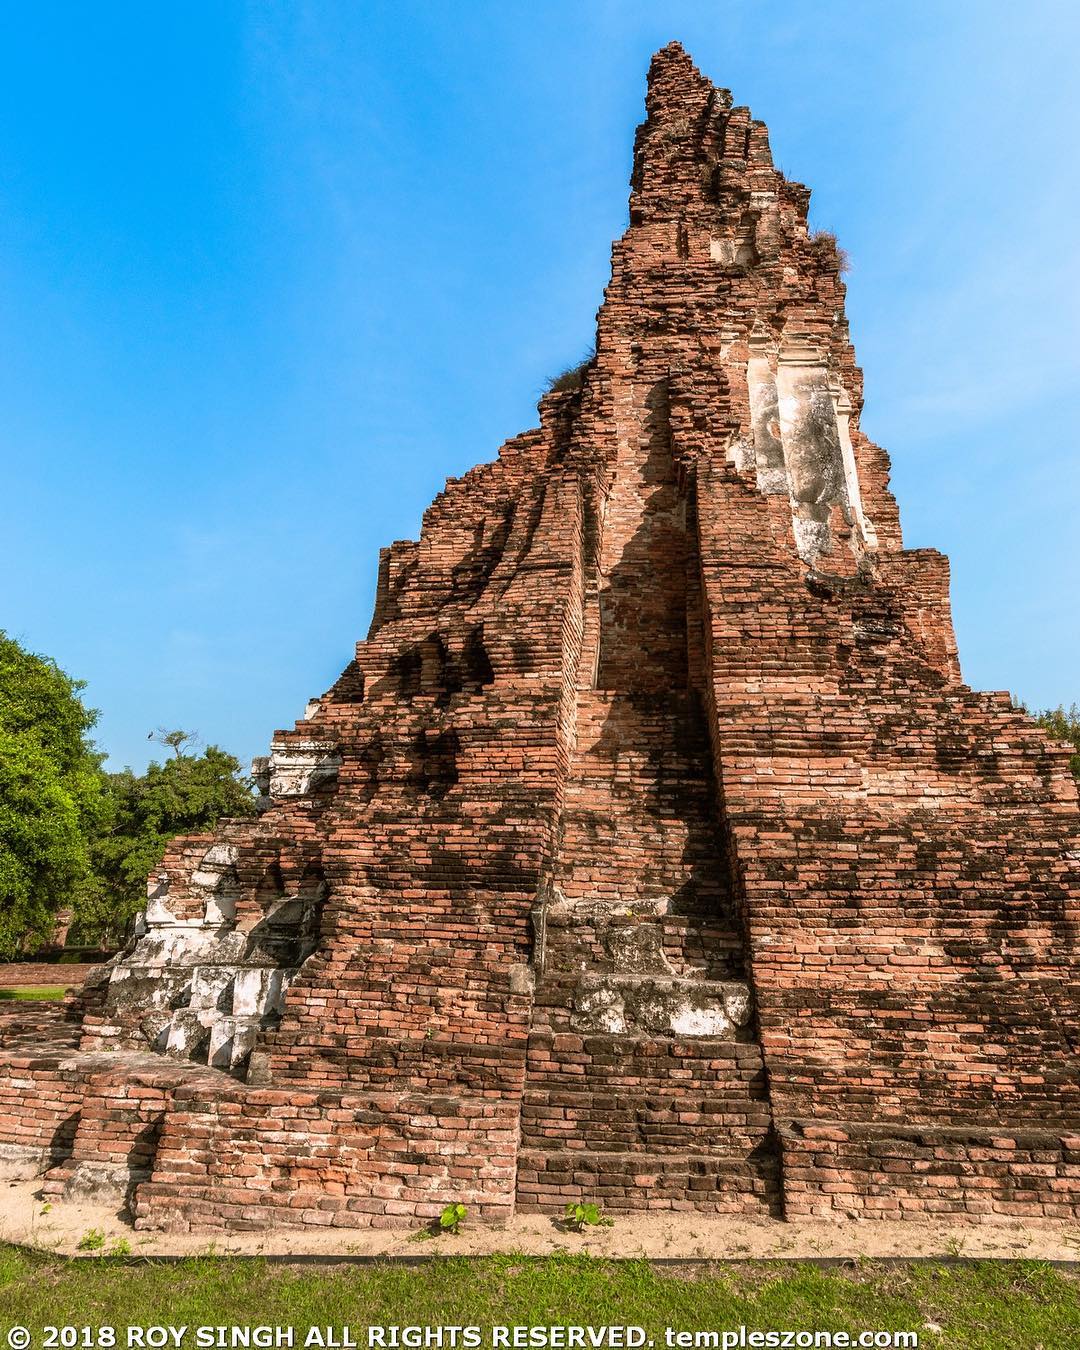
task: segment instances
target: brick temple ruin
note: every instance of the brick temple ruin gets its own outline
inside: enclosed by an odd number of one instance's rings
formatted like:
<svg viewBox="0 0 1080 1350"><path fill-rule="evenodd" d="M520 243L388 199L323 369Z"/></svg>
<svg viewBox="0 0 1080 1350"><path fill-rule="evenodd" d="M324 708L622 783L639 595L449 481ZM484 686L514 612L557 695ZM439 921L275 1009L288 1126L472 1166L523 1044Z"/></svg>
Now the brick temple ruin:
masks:
<svg viewBox="0 0 1080 1350"><path fill-rule="evenodd" d="M540 402L540 424L444 490L425 514L421 537L383 551L372 628L339 680L257 765L261 814L176 843L154 877L135 941L52 1025L7 1018L0 1070L0 1158L11 1175L42 1175L47 1196L125 1195L141 1229L418 1225L454 1199L488 1220L593 1199L609 1210L680 1209L767 1216L1080 1218L1080 815L1067 753L1001 694L978 694L961 682L942 554L903 548L887 455L861 432L862 379L849 338L836 240L807 232L808 191L773 167L766 130L670 45L654 58L634 154L629 227L616 245L591 361Z"/></svg>

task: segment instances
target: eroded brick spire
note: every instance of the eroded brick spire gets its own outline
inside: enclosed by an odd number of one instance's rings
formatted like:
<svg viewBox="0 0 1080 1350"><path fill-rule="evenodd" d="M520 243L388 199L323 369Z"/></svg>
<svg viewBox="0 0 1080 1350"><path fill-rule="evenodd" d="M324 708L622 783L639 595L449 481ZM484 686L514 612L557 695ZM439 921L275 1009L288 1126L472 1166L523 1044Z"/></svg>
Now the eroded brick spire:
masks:
<svg viewBox="0 0 1080 1350"><path fill-rule="evenodd" d="M45 1194L129 1193L141 1227L418 1224L461 1199L479 1219L593 1199L611 1210L674 1208L754 1215L900 1217L924 1212L1078 1219L1080 818L1068 755L1003 696L977 694L961 682L941 554L903 549L885 454L860 431L861 377L849 338L836 242L807 232L808 191L773 168L765 131L671 44L655 56L634 156L630 227L615 244L592 362L541 402L541 421L437 496L418 538L384 550L372 629L339 679L257 764L261 816L174 843L151 884L135 939L86 996L81 1053L18 1042L0 1062L0 1160L30 1173L49 1167Z"/></svg>
<svg viewBox="0 0 1080 1350"><path fill-rule="evenodd" d="M899 520L887 483L888 458L859 431L863 384L848 335L840 255L832 236L810 236L807 223L809 190L786 179L773 165L766 126L702 76L681 46L672 43L656 54L650 70L646 121L638 128L631 185L630 228L614 248L612 280L599 316L595 388L619 382L626 348L636 352L636 365L662 373L670 397L701 400L706 377L714 386L701 415L712 423L702 453L723 453L765 493L788 501L791 513L791 541L803 562L851 572L882 543L899 544ZM705 352L711 353L707 378L700 366Z"/></svg>

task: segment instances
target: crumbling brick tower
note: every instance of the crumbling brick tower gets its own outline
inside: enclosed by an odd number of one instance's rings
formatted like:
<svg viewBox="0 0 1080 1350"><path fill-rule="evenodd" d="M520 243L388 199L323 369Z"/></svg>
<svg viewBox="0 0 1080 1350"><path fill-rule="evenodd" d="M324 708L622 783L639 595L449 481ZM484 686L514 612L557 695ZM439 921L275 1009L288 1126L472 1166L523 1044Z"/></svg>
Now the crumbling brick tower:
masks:
<svg viewBox="0 0 1080 1350"><path fill-rule="evenodd" d="M89 1001L78 1054L57 1045L9 1049L7 1077L36 1108L0 1117L13 1165L51 1169L47 1189L131 1188L140 1225L416 1222L453 1197L492 1217L593 1197L611 1209L669 1207L765 1214L1080 1216L1077 925L1080 884L1080 817L1066 754L1002 695L978 695L961 683L949 611L947 561L933 550L904 551L884 453L861 433L862 380L848 336L836 241L807 233L808 191L773 168L765 127L705 80L676 44L656 55L635 147L629 228L616 245L593 360L540 402L541 425L447 488L425 515L421 538L383 552L374 622L344 675L261 765L262 815L177 844L152 882L144 928Z"/></svg>

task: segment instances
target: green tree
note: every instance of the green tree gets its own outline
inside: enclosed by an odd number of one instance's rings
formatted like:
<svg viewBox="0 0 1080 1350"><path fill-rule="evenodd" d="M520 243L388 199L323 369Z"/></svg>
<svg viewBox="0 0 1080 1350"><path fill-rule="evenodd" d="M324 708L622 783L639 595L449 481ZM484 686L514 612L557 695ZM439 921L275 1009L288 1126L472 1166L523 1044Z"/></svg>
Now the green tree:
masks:
<svg viewBox="0 0 1080 1350"><path fill-rule="evenodd" d="M195 739L191 733L160 731L155 738L173 750L173 757L162 764L151 762L144 775L135 775L130 768L106 775L106 793L109 804L108 822L92 843L93 882L81 892L76 905L75 930L81 940L111 942L120 938L136 913L145 905L146 877L160 862L170 841L177 835L209 831L222 817L245 817L255 812L251 781L242 775L239 761L213 744L198 756L183 751Z"/></svg>
<svg viewBox="0 0 1080 1350"><path fill-rule="evenodd" d="M109 809L102 790L101 757L89 737L98 713L86 707L79 696L86 683L70 678L53 660L31 653L0 630L0 958L10 957L26 944L49 939L59 909L72 904L88 879L90 863L89 839L100 829Z"/></svg>
<svg viewBox="0 0 1080 1350"><path fill-rule="evenodd" d="M1074 702L1067 711L1063 704L1056 709L1045 710L1034 715L1037 722L1055 739L1071 743L1075 752L1070 759L1070 767L1074 775L1080 780L1080 707Z"/></svg>

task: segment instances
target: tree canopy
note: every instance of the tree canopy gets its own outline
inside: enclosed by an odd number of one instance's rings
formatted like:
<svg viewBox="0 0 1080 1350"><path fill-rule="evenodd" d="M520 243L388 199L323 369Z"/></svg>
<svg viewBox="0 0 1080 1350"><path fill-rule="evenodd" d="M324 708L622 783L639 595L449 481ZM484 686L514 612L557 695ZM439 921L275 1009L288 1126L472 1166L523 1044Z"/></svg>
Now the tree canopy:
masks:
<svg viewBox="0 0 1080 1350"><path fill-rule="evenodd" d="M1075 702L1067 709L1063 706L1035 714L1035 720L1057 740L1071 743L1075 752L1070 759L1070 767L1074 775L1080 780L1080 707Z"/></svg>
<svg viewBox="0 0 1080 1350"><path fill-rule="evenodd" d="M252 815L255 808L250 780L242 776L239 761L213 744L198 756L182 753L183 747L194 739L190 733L163 733L161 739L174 750L174 756L163 764L152 761L143 775L135 775L130 768L105 775L104 789L108 803L107 820L91 843L92 878L76 902L75 927L79 937L92 941L115 940L145 902L146 875L160 863L170 840L178 835L208 831L220 818Z"/></svg>
<svg viewBox="0 0 1080 1350"><path fill-rule="evenodd" d="M250 781L242 776L237 759L218 747L209 745L201 755L192 754L195 733L160 728L153 738L173 752L165 764L151 763L144 774L106 772L90 734L99 715L79 697L86 684L69 676L52 659L31 653L0 630L0 961L50 939L60 910L74 910L73 933L84 942L111 942L121 939L132 917L145 903L145 877L160 861L170 840L177 835L208 830L223 816L248 816L255 810Z"/></svg>
<svg viewBox="0 0 1080 1350"><path fill-rule="evenodd" d="M0 959L13 955L26 940L47 940L59 909L71 903L90 875L90 840L101 826L107 811L99 755L89 737L98 715L79 698L85 683L71 678L53 660L29 652L0 630Z"/></svg>

